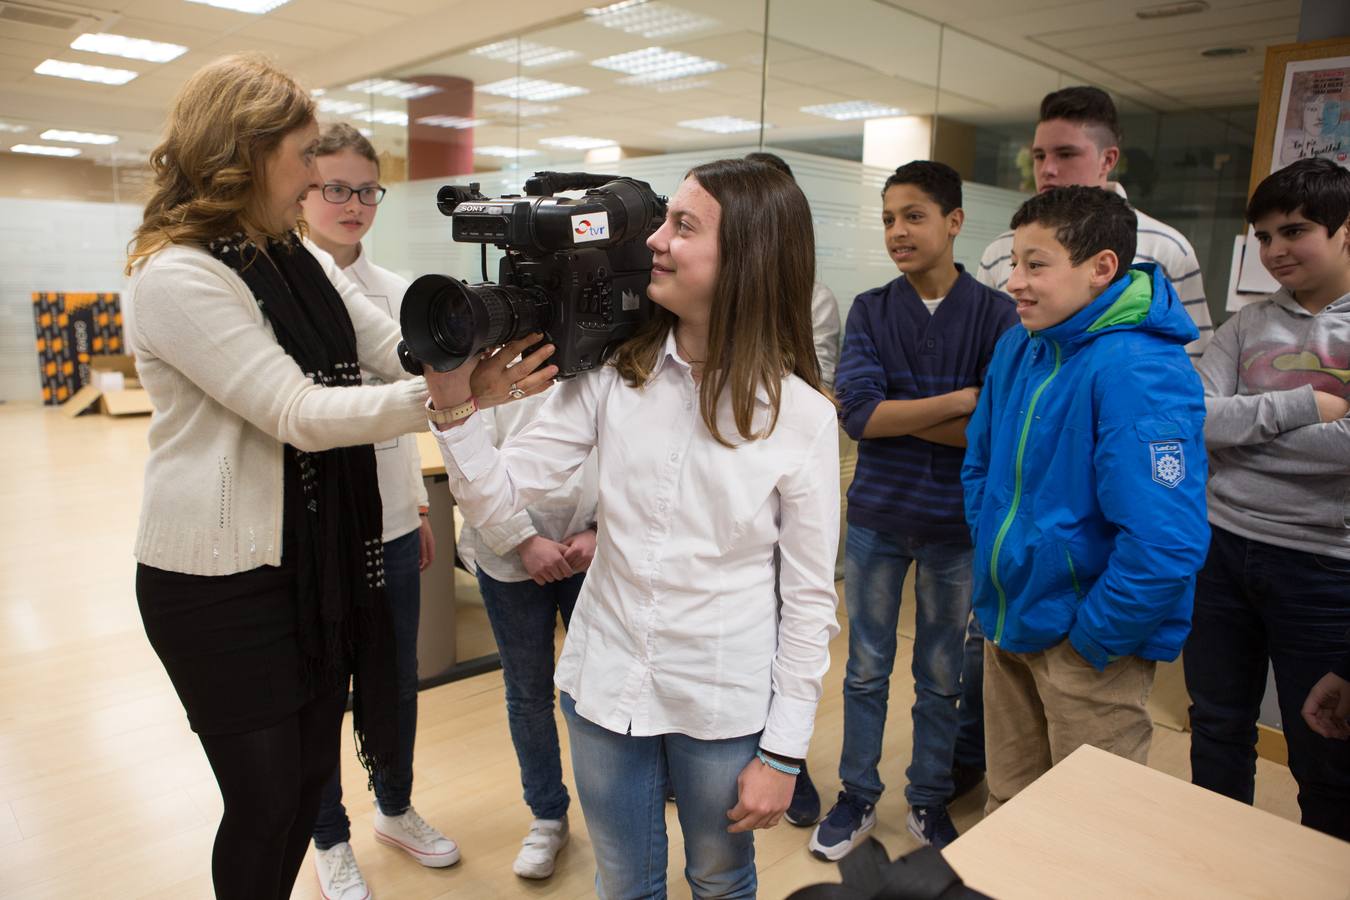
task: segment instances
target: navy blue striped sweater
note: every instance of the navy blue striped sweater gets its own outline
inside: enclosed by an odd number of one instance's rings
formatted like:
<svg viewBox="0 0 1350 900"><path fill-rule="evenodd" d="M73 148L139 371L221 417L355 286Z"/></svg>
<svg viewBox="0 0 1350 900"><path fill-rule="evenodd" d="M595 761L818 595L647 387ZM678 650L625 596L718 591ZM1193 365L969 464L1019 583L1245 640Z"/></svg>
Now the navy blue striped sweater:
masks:
<svg viewBox="0 0 1350 900"><path fill-rule="evenodd" d="M1019 324L1014 304L1006 294L980 284L959 265L960 275L946 298L932 316L905 277L856 296L848 316L836 380L842 427L859 442L857 470L848 492L847 522L880 531L931 540L969 543L960 476L964 450L909 436L862 439L863 430L880 401L919 399L981 384L996 343L1007 327Z"/></svg>

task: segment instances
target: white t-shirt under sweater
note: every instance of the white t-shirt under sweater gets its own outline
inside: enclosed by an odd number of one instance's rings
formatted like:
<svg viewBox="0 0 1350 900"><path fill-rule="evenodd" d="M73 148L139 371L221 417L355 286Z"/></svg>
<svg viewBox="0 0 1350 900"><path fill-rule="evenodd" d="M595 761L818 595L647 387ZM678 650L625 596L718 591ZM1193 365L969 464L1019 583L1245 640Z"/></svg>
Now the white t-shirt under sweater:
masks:
<svg viewBox="0 0 1350 900"><path fill-rule="evenodd" d="M378 479L383 510L383 527L382 540L386 543L418 529L420 524L418 507L428 504L427 494L421 471L421 460L414 434L408 434L375 444ZM400 319L401 304L409 282L400 276L371 262L364 252L359 252L356 260L342 271L364 294L367 300L397 323ZM374 372L362 368L363 384L383 384L383 380Z"/></svg>
<svg viewBox="0 0 1350 900"><path fill-rule="evenodd" d="M1175 289L1182 304L1195 323L1200 333L1197 340L1185 346L1194 364L1203 353L1213 336L1212 318L1204 295L1201 266L1189 241L1176 229L1135 208L1138 224L1135 263L1157 263ZM1014 232L1008 231L996 238L984 251L976 277L982 284L1004 291L1012 270L1011 255ZM1117 182L1107 182L1108 188L1128 200L1125 190Z"/></svg>

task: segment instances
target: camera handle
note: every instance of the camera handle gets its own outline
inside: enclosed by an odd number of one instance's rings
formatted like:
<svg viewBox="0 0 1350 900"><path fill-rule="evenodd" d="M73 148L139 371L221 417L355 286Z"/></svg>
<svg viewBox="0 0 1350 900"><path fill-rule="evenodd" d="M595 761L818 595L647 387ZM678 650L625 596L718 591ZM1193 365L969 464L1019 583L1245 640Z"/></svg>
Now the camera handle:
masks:
<svg viewBox="0 0 1350 900"><path fill-rule="evenodd" d="M524 189L527 196L551 196L559 192L591 189L600 187L612 181L620 179L622 176L584 173L565 173L544 171L536 172L534 176L526 181Z"/></svg>

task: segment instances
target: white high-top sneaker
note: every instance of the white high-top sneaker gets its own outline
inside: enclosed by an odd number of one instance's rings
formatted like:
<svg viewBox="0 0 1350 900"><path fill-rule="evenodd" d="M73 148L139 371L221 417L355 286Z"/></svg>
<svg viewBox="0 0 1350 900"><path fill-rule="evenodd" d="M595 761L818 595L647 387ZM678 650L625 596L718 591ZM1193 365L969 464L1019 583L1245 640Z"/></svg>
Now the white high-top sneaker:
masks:
<svg viewBox="0 0 1350 900"><path fill-rule="evenodd" d="M400 816L387 816L380 811L377 803L374 819L374 829L376 840L381 843L404 850L424 866L433 867L447 867L459 862L460 852L456 843L428 824L411 807Z"/></svg>
<svg viewBox="0 0 1350 900"><path fill-rule="evenodd" d="M569 831L566 816L560 819L552 820L534 819L529 833L524 839L522 848L513 865L513 872L520 877L534 879L547 879L553 874L558 853L568 841Z"/></svg>
<svg viewBox="0 0 1350 900"><path fill-rule="evenodd" d="M357 865L351 845L347 842L341 842L326 850L315 849L315 865L322 896L327 900L369 900L372 896Z"/></svg>

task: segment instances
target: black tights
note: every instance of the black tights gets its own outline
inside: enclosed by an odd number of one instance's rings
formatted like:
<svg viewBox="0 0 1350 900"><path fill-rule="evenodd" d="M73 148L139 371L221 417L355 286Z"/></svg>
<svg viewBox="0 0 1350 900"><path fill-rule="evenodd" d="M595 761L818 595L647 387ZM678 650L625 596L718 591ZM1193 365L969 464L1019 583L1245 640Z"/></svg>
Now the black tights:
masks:
<svg viewBox="0 0 1350 900"><path fill-rule="evenodd" d="M213 883L217 900L284 900L288 897L304 857L317 814L322 787L338 765L341 720L346 700L346 688L317 698L285 720L267 728L236 734L200 736L224 800L224 813L216 835L212 860Z"/></svg>

